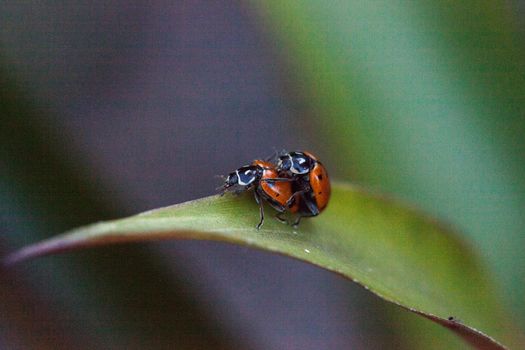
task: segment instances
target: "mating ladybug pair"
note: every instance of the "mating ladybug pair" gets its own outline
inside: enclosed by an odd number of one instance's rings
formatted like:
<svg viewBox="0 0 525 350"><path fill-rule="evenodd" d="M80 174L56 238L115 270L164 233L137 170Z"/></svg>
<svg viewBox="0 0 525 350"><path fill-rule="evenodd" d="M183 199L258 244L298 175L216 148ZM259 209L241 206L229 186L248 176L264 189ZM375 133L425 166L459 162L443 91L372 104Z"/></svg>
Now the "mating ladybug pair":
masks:
<svg viewBox="0 0 525 350"><path fill-rule="evenodd" d="M223 192L235 188L235 194L248 190L254 189L254 195L260 209L260 221L256 228L260 228L264 221L263 199L271 205L277 211L276 218L282 222L288 222L282 215L285 211L298 215L293 225L297 227L302 217L310 217L318 215L327 205L330 197L331 189L327 172L324 166L309 152L283 152L269 159L277 160L277 164L264 160L255 160L249 165L244 166L229 174L221 188Z"/></svg>

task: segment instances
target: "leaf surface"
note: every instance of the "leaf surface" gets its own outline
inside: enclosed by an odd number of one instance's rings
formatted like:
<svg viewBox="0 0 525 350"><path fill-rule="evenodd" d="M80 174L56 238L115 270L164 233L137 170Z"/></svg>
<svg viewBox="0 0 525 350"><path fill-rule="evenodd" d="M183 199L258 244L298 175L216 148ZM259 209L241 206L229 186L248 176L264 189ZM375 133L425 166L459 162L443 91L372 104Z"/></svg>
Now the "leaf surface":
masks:
<svg viewBox="0 0 525 350"><path fill-rule="evenodd" d="M458 239L454 231L412 208L354 186L338 183L333 186L333 194L329 207L318 217L304 220L297 229L272 219L273 211L267 207L265 225L259 230L255 229L258 219L258 208L250 194L218 196L213 196L147 212L123 219L102 222L75 229L64 234L21 249L6 258L5 263L9 264L33 257L97 245L165 239L197 239L227 242L278 253L311 263L344 276L384 299L451 329L468 342L480 349L503 349L502 345L491 337L503 340L506 320L484 270L470 247Z"/></svg>

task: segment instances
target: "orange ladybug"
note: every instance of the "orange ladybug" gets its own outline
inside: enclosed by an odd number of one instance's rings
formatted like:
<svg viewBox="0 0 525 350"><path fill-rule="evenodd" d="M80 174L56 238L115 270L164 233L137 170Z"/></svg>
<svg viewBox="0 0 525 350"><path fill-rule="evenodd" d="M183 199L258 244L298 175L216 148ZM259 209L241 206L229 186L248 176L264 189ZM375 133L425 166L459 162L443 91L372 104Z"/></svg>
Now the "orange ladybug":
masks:
<svg viewBox="0 0 525 350"><path fill-rule="evenodd" d="M302 151L295 151L293 152L284 152L278 157L277 170L280 177L293 179L292 188L293 193L288 202L288 205L295 206L299 206L299 218L295 221L294 226L298 225L302 217L318 216L327 206L330 198L331 188L329 177L325 167L315 156L308 152Z"/></svg>
<svg viewBox="0 0 525 350"><path fill-rule="evenodd" d="M237 188L235 193L238 193L249 190L254 189L254 193L255 199L260 209L260 221L256 227L258 230L264 224L264 213L262 199L269 203L277 211L276 218L283 222L288 222L280 215L286 211L294 213L299 211L299 207L298 202L292 203L288 200L292 198L292 179L279 177L279 174L274 164L261 160L255 160L249 165L241 167L229 174L221 188L223 193L233 187Z"/></svg>

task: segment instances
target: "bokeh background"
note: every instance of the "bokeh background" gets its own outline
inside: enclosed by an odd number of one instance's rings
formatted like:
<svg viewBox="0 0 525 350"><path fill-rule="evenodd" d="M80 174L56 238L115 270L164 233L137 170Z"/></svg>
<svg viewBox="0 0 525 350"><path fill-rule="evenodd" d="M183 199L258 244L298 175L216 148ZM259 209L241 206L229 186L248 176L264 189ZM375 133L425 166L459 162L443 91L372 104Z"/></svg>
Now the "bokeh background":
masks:
<svg viewBox="0 0 525 350"><path fill-rule="evenodd" d="M510 1L416 2L321 2L131 1L77 1L3 2L0 6L0 248L3 253L82 224L131 214L212 194L220 181L215 177L282 148L312 150L322 159L334 178L357 182L404 199L459 228L486 266L487 273L498 286L502 301L518 323L525 321L525 298L522 290L525 277L525 72L523 4ZM166 242L101 248L30 261L0 274L0 349L150 349L221 349L464 348L463 344L442 328L389 305L338 276L290 259L219 243L195 242Z"/></svg>

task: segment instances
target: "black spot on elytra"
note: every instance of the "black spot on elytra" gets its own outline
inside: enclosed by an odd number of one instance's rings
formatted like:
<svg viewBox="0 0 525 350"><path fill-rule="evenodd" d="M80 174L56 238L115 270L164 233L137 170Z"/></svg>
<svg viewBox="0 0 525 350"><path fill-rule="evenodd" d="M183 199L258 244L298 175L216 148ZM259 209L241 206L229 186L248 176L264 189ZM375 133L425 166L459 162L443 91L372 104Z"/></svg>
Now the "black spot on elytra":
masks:
<svg viewBox="0 0 525 350"><path fill-rule="evenodd" d="M322 174L318 174L317 177L317 178L320 182L321 180L322 182L323 176Z"/></svg>
<svg viewBox="0 0 525 350"><path fill-rule="evenodd" d="M323 194L321 193L323 192L318 192L319 195Z"/></svg>
<svg viewBox="0 0 525 350"><path fill-rule="evenodd" d="M276 193L276 197L279 197L280 194L278 193Z"/></svg>

